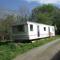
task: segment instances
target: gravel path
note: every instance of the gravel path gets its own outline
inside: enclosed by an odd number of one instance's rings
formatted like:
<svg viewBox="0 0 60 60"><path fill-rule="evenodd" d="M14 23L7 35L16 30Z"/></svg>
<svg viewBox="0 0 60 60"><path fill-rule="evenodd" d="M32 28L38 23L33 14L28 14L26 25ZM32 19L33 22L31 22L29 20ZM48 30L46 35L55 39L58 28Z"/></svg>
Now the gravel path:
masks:
<svg viewBox="0 0 60 60"><path fill-rule="evenodd" d="M54 41L39 47L33 49L28 52L16 57L16 58L12 60L60 60L59 56L60 58L60 39L58 39Z"/></svg>

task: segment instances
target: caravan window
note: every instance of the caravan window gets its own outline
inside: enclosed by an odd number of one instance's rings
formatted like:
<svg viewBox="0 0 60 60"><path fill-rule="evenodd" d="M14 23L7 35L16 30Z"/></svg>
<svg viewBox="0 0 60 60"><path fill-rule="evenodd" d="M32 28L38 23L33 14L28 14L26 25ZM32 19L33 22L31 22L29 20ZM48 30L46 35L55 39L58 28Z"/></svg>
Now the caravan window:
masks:
<svg viewBox="0 0 60 60"><path fill-rule="evenodd" d="M33 31L33 25L30 25L30 31Z"/></svg>
<svg viewBox="0 0 60 60"><path fill-rule="evenodd" d="M14 33L19 32L24 32L24 25L16 25L18 26L13 26L12 29Z"/></svg>
<svg viewBox="0 0 60 60"><path fill-rule="evenodd" d="M44 27L44 31L46 31L46 27Z"/></svg>
<svg viewBox="0 0 60 60"><path fill-rule="evenodd" d="M18 25L17 28L17 30L23 32L24 30L24 25Z"/></svg>

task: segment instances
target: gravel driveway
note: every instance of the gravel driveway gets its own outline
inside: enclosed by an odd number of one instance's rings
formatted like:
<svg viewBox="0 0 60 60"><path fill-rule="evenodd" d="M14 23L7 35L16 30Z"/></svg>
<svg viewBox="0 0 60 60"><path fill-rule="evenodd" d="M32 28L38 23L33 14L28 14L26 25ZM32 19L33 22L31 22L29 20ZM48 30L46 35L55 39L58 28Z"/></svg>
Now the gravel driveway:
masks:
<svg viewBox="0 0 60 60"><path fill-rule="evenodd" d="M28 52L18 56L14 59L12 60L60 60L60 39L58 39L54 41L39 47L33 49L29 51Z"/></svg>

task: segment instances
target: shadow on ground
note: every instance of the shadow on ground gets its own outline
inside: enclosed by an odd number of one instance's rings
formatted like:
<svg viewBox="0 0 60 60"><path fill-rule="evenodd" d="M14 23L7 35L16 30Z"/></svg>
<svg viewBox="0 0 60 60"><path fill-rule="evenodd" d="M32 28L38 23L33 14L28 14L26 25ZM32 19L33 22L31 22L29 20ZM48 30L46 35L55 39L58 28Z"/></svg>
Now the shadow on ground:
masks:
<svg viewBox="0 0 60 60"><path fill-rule="evenodd" d="M56 54L51 60L60 60L60 51L57 53Z"/></svg>
<svg viewBox="0 0 60 60"><path fill-rule="evenodd" d="M24 41L20 41L16 40L17 41L6 41L0 42L0 46L3 45L8 45L10 43L25 43L23 44L28 43L32 43L28 40Z"/></svg>

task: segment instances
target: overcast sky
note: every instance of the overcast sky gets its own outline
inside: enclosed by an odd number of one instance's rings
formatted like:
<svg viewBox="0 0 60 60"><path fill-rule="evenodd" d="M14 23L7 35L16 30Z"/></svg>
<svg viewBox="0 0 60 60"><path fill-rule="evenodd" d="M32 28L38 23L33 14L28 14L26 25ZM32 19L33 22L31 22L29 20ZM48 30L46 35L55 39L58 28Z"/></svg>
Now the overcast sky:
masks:
<svg viewBox="0 0 60 60"><path fill-rule="evenodd" d="M39 3L46 4L50 3L55 4L60 2L60 0L25 0L29 2L35 1Z"/></svg>

